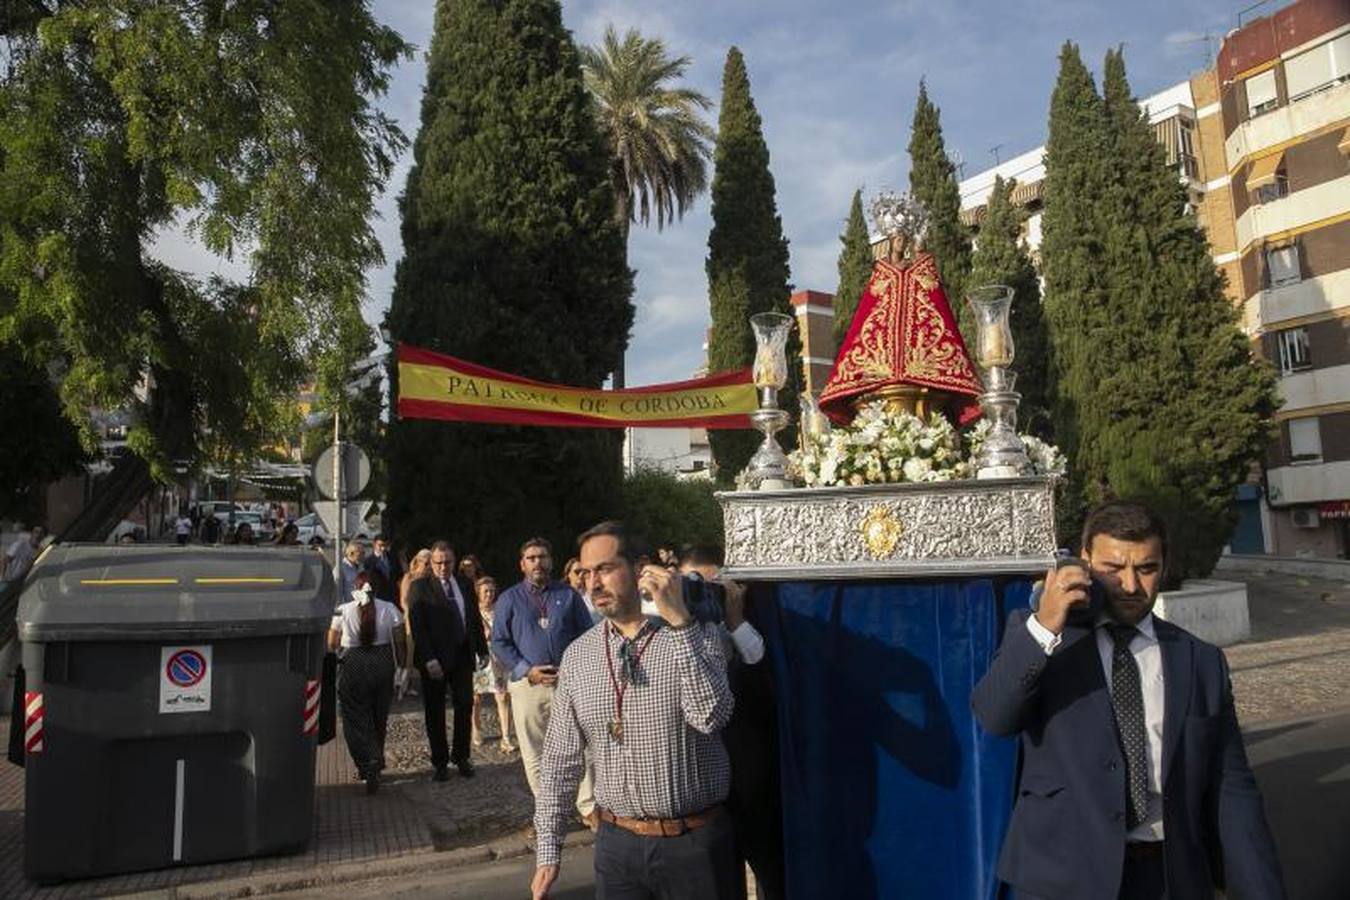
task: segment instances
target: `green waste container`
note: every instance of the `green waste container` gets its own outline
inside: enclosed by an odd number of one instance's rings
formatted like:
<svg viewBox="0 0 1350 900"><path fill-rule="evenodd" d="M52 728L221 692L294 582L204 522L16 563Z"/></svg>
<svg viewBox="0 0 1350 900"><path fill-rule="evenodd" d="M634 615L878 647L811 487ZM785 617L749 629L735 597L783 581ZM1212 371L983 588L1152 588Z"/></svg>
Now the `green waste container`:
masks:
<svg viewBox="0 0 1350 900"><path fill-rule="evenodd" d="M24 665L25 869L30 879L45 882L301 850L309 842L313 827L315 764L325 634L333 612L331 575L322 554L302 548L73 545L55 546L35 570L19 602L18 623Z"/></svg>

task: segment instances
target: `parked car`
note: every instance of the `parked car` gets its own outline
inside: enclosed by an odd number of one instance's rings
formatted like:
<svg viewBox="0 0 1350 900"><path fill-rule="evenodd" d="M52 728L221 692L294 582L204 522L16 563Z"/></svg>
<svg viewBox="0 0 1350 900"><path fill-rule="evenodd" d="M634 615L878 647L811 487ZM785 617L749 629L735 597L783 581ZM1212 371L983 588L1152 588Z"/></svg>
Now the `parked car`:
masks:
<svg viewBox="0 0 1350 900"><path fill-rule="evenodd" d="M274 539L274 529L270 521L266 520L260 513L248 511L235 511L233 517L234 526L235 530L242 524L248 524L252 530L255 543L268 543ZM218 513L217 518L224 519Z"/></svg>
<svg viewBox="0 0 1350 900"><path fill-rule="evenodd" d="M330 536L316 512L311 512L296 519L295 523L299 531L298 538L300 544L309 545L315 542L316 537L321 544L328 544Z"/></svg>

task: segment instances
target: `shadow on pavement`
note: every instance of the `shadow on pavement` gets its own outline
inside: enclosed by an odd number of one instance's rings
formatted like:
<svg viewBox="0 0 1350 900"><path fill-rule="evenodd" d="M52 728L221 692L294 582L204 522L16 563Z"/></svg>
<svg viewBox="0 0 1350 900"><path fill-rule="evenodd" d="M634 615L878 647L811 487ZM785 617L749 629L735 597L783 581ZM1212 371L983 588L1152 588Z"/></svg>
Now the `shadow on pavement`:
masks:
<svg viewBox="0 0 1350 900"><path fill-rule="evenodd" d="M1260 786L1280 857L1290 900L1343 900L1350 889L1350 714L1337 717L1277 728L1248 738L1248 746L1258 748L1254 756L1267 758L1254 764L1254 771Z"/></svg>

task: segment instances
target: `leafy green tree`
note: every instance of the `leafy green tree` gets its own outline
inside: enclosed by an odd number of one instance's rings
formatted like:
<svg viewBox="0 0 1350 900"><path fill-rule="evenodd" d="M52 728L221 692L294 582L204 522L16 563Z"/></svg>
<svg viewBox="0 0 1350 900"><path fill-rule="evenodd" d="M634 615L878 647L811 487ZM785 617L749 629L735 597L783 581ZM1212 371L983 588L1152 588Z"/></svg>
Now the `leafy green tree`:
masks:
<svg viewBox="0 0 1350 900"><path fill-rule="evenodd" d="M861 296L869 281L875 262L871 247L870 238L862 207L861 192L859 188L853 196L845 232L840 238L842 246L838 260L839 283L836 289L833 306L834 318L833 328L836 348L842 344L857 309Z"/></svg>
<svg viewBox="0 0 1350 900"><path fill-rule="evenodd" d="M1074 541L1086 504L1104 493L1105 454L1093 437L1102 433L1109 413L1098 380L1106 365L1102 356L1110 351L1114 324L1108 316L1103 221L1110 180L1106 162L1107 130L1104 106L1076 45L1066 41L1060 53L1060 70L1051 100L1045 159L1045 194L1040 251L1044 281L1043 308L1050 338L1048 357L1055 438L1070 463L1060 526L1062 542Z"/></svg>
<svg viewBox="0 0 1350 900"><path fill-rule="evenodd" d="M622 517L626 524L643 534L653 543L668 543L678 547L688 544L698 546L721 546L724 541L723 518L721 507L714 496L715 485L712 481L680 480L672 474L656 469L639 469L624 479Z"/></svg>
<svg viewBox="0 0 1350 900"><path fill-rule="evenodd" d="M607 150L583 84L579 58L555 0L447 0L438 4L413 165L401 200L403 253L386 325L395 339L543 381L597 388L617 364L632 323L632 275L625 263L624 236L616 221ZM614 430L499 426L397 419L388 426L389 515L398 542L410 547L444 536L504 577L514 571L518 543L534 534L549 537L558 548L568 547L578 532L615 511L620 501L620 434ZM391 366L391 378L397 396L398 368Z"/></svg>
<svg viewBox="0 0 1350 900"><path fill-rule="evenodd" d="M359 326L364 270L382 257L369 222L373 200L404 141L396 126L371 104L387 87L388 71L410 49L395 32L376 23L364 2L322 5L248 0L233 3L167 4L150 0L91 0L80 3L27 4L0 19L9 59L0 87L0 337L20 348L28 364L61 372L60 395L65 414L93 446L90 409L132 407L136 422L128 443L167 478L169 460L232 460L256 451L273 437L307 359L340 371L334 351ZM212 252L248 259L249 287L197 282L156 261L152 245L158 234L180 222Z"/></svg>
<svg viewBox="0 0 1350 900"><path fill-rule="evenodd" d="M671 58L663 41L645 38L634 28L626 32L622 40L610 25L600 46L580 48L585 82L595 104L596 118L610 151L609 171L614 197L614 215L626 242L631 221L648 225L654 212L658 230L684 213L707 187L707 161L711 155L712 129L701 115L710 108L710 100L699 91L671 84L682 78L691 60L686 56ZM613 387L623 389L626 381L622 356L613 374Z"/></svg>
<svg viewBox="0 0 1350 900"><path fill-rule="evenodd" d="M712 187L712 224L706 268L709 285L712 324L708 352L709 370L716 372L751 366L756 345L748 319L753 314L770 311L793 315L789 299L789 250L776 205L774 180L769 168L769 155L741 50L732 46L725 62ZM728 483L744 468L761 440L759 433L746 430L715 430L709 436L719 482ZM800 341L795 332L788 348L790 383L780 395L780 405L795 415L801 384ZM796 429L789 428L780 434L787 444Z"/></svg>
<svg viewBox="0 0 1350 900"><path fill-rule="evenodd" d="M1213 262L1207 240L1187 206L1186 192L1131 92L1121 51L1112 49L1106 56L1103 85L1109 171L1113 174L1103 217L1107 305L1111 321L1107 365L1098 355L1098 398L1110 411L1091 441L1102 448L1100 477L1089 485L1103 485L1103 494L1144 499L1166 517L1173 535L1172 575L1177 578L1208 575L1237 523L1233 496L1270 439L1270 418L1277 405L1273 373L1268 365L1253 358L1251 346L1239 328L1237 311L1225 296L1223 277Z"/></svg>
<svg viewBox="0 0 1350 900"><path fill-rule="evenodd" d="M943 281L944 290L964 335L970 335L970 313L965 302L965 291L971 266L971 241L969 231L960 219L960 195L954 167L947 155L940 120L940 110L929 98L925 82L921 80L914 114L908 151L911 158L910 180L912 196L924 206L929 216L925 247L935 258Z"/></svg>
<svg viewBox="0 0 1350 900"><path fill-rule="evenodd" d="M997 176L995 180L973 255L969 284L972 288L992 284L1003 284L1015 290L1010 321L1016 357L1017 387L1022 396L1019 418L1019 428L1047 436L1050 429L1047 371L1048 336L1042 309L1039 279L1022 237L1022 226L1026 218L1025 212L1012 203L1011 196L1015 183Z"/></svg>
<svg viewBox="0 0 1350 900"><path fill-rule="evenodd" d="M47 374L26 362L18 348L0 342L0 384L4 385L4 402L0 404L0 517L31 521L43 512L41 491L45 484L77 470L85 458L76 429L63 415L55 388Z"/></svg>

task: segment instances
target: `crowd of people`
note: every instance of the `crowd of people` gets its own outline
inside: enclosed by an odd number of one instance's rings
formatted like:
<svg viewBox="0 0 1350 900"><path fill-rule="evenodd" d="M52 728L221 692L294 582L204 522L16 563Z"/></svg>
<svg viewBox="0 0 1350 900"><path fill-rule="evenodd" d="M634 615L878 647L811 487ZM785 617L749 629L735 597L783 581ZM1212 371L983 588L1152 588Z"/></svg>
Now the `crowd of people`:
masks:
<svg viewBox="0 0 1350 900"><path fill-rule="evenodd" d="M518 757L537 808L531 828L546 873L572 816L597 832L597 854L620 868L639 865L634 855L649 843L666 862L650 872L627 872L661 896L744 897L744 860L755 869L760 897L782 896L782 866L777 791L750 757L777 752L771 744L739 741L747 758L736 763L721 732L734 724L733 686L741 669L761 664L765 641L745 614L745 591L719 578L720 551L716 548L653 551L620 524L609 521L586 533L556 576L554 547L543 537L529 538L518 548L519 581L501 587L472 554L461 556L444 540L397 560L385 536L346 544L339 570L339 596L346 598L334 617L328 643L340 653L338 692L347 747L368 792L378 791L388 713L393 696L420 694L434 781L475 777L471 748L485 741L482 711L496 704L499 748ZM661 821L691 839L660 839L650 831ZM732 771L748 772L737 798Z"/></svg>

